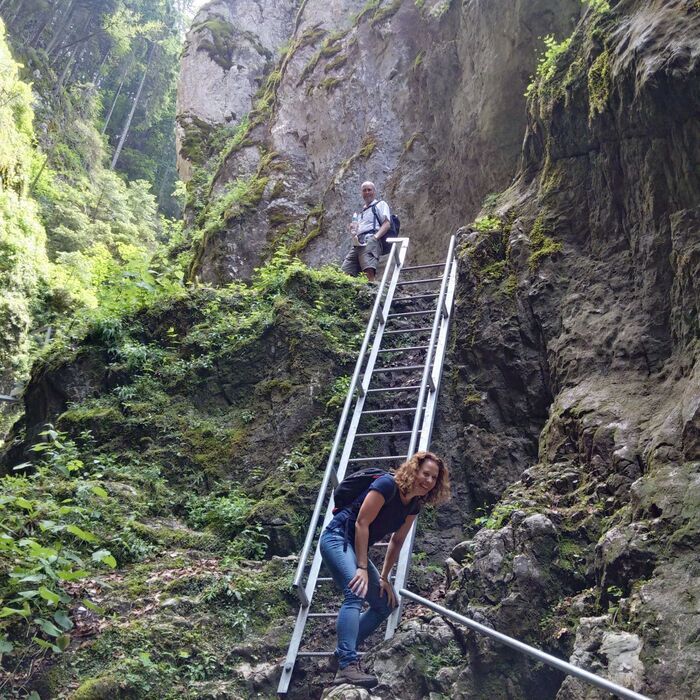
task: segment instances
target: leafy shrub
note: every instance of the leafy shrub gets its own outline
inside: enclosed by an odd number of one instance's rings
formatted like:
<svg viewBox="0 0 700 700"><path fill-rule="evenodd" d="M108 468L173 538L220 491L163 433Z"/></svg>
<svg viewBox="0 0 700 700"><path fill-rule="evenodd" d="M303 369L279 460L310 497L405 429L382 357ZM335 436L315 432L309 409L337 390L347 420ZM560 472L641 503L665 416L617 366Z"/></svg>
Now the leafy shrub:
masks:
<svg viewBox="0 0 700 700"><path fill-rule="evenodd" d="M114 568L117 563L110 551L100 546L100 539L87 528L88 508L78 504L77 495L81 493L89 500L101 501L109 498L107 491L97 483L86 478L85 465L79 457L75 443L50 427L42 435L47 439L32 448L43 457L36 471L30 475L3 477L0 501L0 654L12 654L16 647L22 649L28 637L34 645L59 653L68 647L73 623L70 617L70 607L74 600L65 588L66 584L85 578L98 564ZM82 601L85 607L96 608L88 599ZM21 464L16 470L29 467Z"/></svg>

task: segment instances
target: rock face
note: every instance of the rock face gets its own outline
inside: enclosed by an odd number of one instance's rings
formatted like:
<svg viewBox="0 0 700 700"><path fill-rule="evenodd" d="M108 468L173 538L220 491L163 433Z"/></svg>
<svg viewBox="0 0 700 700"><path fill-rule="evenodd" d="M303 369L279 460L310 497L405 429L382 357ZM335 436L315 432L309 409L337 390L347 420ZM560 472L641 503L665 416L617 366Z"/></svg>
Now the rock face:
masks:
<svg viewBox="0 0 700 700"><path fill-rule="evenodd" d="M696 638L700 630L697 546L700 529L700 452L697 441L700 398L698 305L700 269L699 172L690 165L700 157L700 128L694 116L700 107L700 11L691 3L624 1L589 10L568 43L559 46L533 89L521 167L515 184L462 236L462 274L449 393L436 443L465 474L470 508L500 500L479 522L486 527L452 553L447 604L510 635L526 640L657 699L700 695ZM530 668L498 646L466 634L467 664L438 683L426 679L426 689L452 697L599 698L591 687ZM388 654L411 654L396 641Z"/></svg>
<svg viewBox="0 0 700 700"><path fill-rule="evenodd" d="M525 121L524 90L535 67L539 37L551 33L564 37L581 9L576 0L498 4L482 2L450 3L439 0L367 3L363 10L349 0L304 0L293 23L290 9L280 10L274 2L250 3L220 0L205 7L195 20L183 61L179 94L181 174L188 176L202 154L191 144L206 144L214 127L234 122L250 111L249 127L214 167L199 215L199 226L207 228L190 274L214 283L247 276L272 249L284 243L311 264L340 260L349 244L346 226L353 210L360 206L359 184L371 178L402 218L403 230L414 242L411 253L417 260L443 256L449 234L476 214L485 195L509 184L520 149ZM259 184L253 207L229 207L235 183ZM228 28L217 40L231 39L226 61L209 51L215 21ZM287 28L287 45L257 96L252 97L267 65L264 50L277 53ZM226 202L217 225L211 223L221 209L216 202Z"/></svg>
<svg viewBox="0 0 700 700"><path fill-rule="evenodd" d="M281 243L313 264L340 257L343 225L361 179L373 178L409 222L415 257L442 255L445 234L475 211L486 192L510 184L459 237L460 276L451 347L433 448L446 455L455 475L456 499L434 517L439 536L422 534L418 545L431 558L447 557L447 585L434 587L414 576L412 586L466 615L659 700L700 697L700 566L697 553L700 546L700 170L700 8L695 0L615 0L590 2L568 40L551 44L529 92L527 119L519 116L537 34L563 30L580 8L576 2L495 3L480 2L370 3L355 18L349 2L308 0L288 10L270 8L275 24L231 44L225 65L212 68L216 81L232 80L238 95L205 107L193 89L207 84L205 40L217 44L211 29L193 29L184 63L180 105L187 104L194 130L183 127L183 154L192 165L190 224L201 233L191 275L217 283L245 276ZM248 484L261 499L268 525L300 490L300 501L311 502L319 471L303 457L316 451L317 429L302 426L307 411L320 419L325 408L311 396L338 373L346 346L360 326L340 330L325 361L316 354L327 323L347 315L355 300L344 296L331 311L318 312L327 287L303 281L309 270L288 279L304 305L288 307L269 290L279 334L265 333L255 344L259 375L249 379L251 358L229 344L250 311L222 300L232 328L222 336L217 324L170 351L186 358L201 393L187 392L198 408L214 392L221 410L205 418L226 435L233 416L248 444L282 454L291 437L297 444L285 459L267 464L285 488L272 500L249 463ZM396 636L366 657L381 681L375 692L383 700L531 698L566 700L599 698L597 691L531 662L489 640L410 607ZM70 385L65 396L42 376L29 391L28 437L72 401L108 391L111 378L85 353L55 376ZM264 1L250 5L220 0L201 11L199 26L215 16L237 31L269 12ZM244 674L250 692L267 692L274 684L270 663L283 644L251 648ZM106 420L102 403L65 412L58 425L100 431ZM206 428L184 453L194 469L220 455L219 440ZM153 410L147 417L120 415L117 426L136 425L147 438L140 449L154 459ZM229 383L254 381L265 401L258 418L250 412L248 390L231 397ZM321 696L319 674L312 671L292 685L291 699ZM272 544L274 553L288 555L295 512L290 506ZM166 314L141 344L168 345L167 327L180 328ZM203 339L217 344L214 364L201 363L197 349ZM372 695L342 686L326 697L364 698ZM253 107L237 132L218 128ZM462 529L462 542L440 553L441 541ZM119 410L140 410L120 391ZM519 167L513 168L521 131L525 134ZM172 361L172 381L185 381ZM217 372L231 379L217 388ZM204 94L216 102L212 81Z"/></svg>
<svg viewBox="0 0 700 700"><path fill-rule="evenodd" d="M290 4L267 0L263 2L240 2L233 0L213 0L200 10L189 31L183 54L183 65L187 67L182 72L177 94L177 129L178 170L182 179L189 180L191 176L191 163L183 153L207 135L212 127L238 124L250 110L252 98L283 44L291 34L294 10Z"/></svg>

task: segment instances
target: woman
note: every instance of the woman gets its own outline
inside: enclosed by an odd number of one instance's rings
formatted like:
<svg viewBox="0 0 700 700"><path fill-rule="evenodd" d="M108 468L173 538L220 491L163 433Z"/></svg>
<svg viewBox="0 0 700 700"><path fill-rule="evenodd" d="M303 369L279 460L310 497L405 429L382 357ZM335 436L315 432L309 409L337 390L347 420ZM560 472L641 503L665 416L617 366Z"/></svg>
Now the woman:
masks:
<svg viewBox="0 0 700 700"><path fill-rule="evenodd" d="M424 503L438 504L448 500L450 494L449 473L442 460L431 452L421 451L402 464L394 475L386 474L376 479L369 488L350 505L336 513L321 537L320 546L322 557L336 584L343 591L344 599L338 615L336 626L338 640L335 653L340 667L333 684L348 683L369 687L378 684L375 676L361 672L358 663L357 646L374 632L397 605L396 595L388 579L405 539ZM381 574L368 558L368 547L392 532ZM369 609L361 614L364 601L369 604Z"/></svg>

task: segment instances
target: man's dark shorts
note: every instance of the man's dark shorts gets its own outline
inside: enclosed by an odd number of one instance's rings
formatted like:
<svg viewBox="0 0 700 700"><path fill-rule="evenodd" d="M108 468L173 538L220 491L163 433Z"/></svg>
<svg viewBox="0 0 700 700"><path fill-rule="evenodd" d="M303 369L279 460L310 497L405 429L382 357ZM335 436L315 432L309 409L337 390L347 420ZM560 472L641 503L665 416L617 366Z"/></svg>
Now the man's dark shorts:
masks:
<svg viewBox="0 0 700 700"><path fill-rule="evenodd" d="M351 275L356 276L361 272L367 269L377 270L381 253L381 242L372 236L367 242L365 246L352 247L342 263L342 271Z"/></svg>

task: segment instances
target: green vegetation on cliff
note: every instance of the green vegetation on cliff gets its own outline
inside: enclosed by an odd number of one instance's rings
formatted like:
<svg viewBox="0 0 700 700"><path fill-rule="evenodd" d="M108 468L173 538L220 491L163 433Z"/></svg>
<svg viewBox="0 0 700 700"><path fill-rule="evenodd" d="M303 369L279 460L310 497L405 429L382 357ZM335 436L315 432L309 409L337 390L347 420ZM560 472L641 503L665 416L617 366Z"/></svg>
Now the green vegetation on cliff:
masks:
<svg viewBox="0 0 700 700"><path fill-rule="evenodd" d="M0 622L6 664L18 667L13 678L19 685L32 662L56 698L80 684L85 697L105 684L116 694L129 692L131 697L152 697L153 682L167 678L173 692L160 697L197 697L190 684L234 679L245 655L232 651L246 633L264 634L288 609L289 566L279 561L259 561L296 550L332 439L347 382L341 376L350 370L363 328L361 314L372 298L362 284L329 268L314 270L280 253L247 284L236 284L221 290L203 288L165 297L130 314L119 313L94 321L83 335L65 336L36 365L26 394L29 403L76 371L84 384L68 399L51 432L39 437L38 463L4 477L2 509L7 514L0 596L6 611ZM56 580L28 548L24 564L16 555L26 538L67 558ZM196 627L179 634L171 627L184 612L199 619ZM47 664L55 649L71 648L71 663ZM140 598L144 609L124 612L123 605ZM76 639L87 635L95 642L78 650Z"/></svg>
<svg viewBox="0 0 700 700"><path fill-rule="evenodd" d="M179 237L180 224L164 218L158 209L159 195L152 192L156 172L148 163L150 146L163 149L162 137L153 132L138 144L138 135L150 118L163 119L168 107L167 89L172 92L176 56L164 30L164 15L158 19L116 2L106 6L52 3L40 6L5 1L1 14L8 19L9 30L0 18L0 125L4 134L0 150L0 239L3 252L0 315L3 332L0 344L0 393L8 393L15 383L25 379L31 357L47 339L119 308L126 310L177 286L183 274L156 251L167 241ZM139 66L133 52L141 41L152 41L159 46L153 69L161 59L172 68L160 74L161 83L151 85L149 98L159 101L146 115L128 113L131 140L121 140L114 155L110 153L107 124L120 110L116 95L105 117L110 81L121 75L120 93L127 89L127 65ZM113 169L120 153L128 175L150 179L129 179ZM87 60L92 47L104 58L99 67ZM10 414L0 415L0 429L4 432ZM141 159L129 151L130 143L143 151ZM13 58L9 45L13 45L24 65ZM155 12L167 13L174 10L166 3ZM51 17L61 20L55 27L48 26Z"/></svg>

